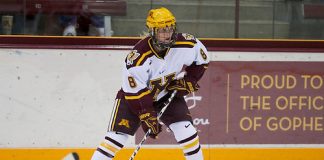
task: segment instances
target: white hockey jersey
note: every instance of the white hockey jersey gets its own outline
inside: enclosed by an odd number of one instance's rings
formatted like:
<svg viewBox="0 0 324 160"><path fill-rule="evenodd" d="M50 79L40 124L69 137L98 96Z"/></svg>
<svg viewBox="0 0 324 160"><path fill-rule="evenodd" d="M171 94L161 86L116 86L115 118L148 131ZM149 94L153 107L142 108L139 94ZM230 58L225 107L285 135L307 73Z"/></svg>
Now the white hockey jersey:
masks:
<svg viewBox="0 0 324 160"><path fill-rule="evenodd" d="M151 37L147 37L138 42L127 56L123 70L122 76L122 93L124 91L125 99L130 100L138 100L150 94L154 101L158 101L162 97L167 94L165 87L189 66L201 66L198 72L203 72L201 73L197 73L193 72L189 74L198 74L197 82L200 79L209 62L209 58L208 53L204 45L192 35L184 33L178 33L176 37L176 41L174 45L165 51L166 52L164 57L160 57L158 53L156 53L152 46L152 42ZM192 75L185 75L190 76Z"/></svg>

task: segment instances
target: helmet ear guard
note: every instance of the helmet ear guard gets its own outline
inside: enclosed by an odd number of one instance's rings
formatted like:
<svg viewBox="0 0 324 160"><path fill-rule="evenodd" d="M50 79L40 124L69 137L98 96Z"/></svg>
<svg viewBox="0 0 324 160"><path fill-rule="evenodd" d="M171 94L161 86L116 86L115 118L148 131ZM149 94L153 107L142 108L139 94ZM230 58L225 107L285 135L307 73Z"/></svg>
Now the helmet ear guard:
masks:
<svg viewBox="0 0 324 160"><path fill-rule="evenodd" d="M176 20L172 13L167 9L163 7L161 8L153 9L149 11L146 21L146 25L149 31L149 33L153 40L153 44L160 48L161 49L169 48L170 47L174 44L176 36ZM168 28L166 27L172 27L173 31L173 33L171 37L171 41L168 43L159 42L156 36L157 36L157 33L158 29L164 28Z"/></svg>

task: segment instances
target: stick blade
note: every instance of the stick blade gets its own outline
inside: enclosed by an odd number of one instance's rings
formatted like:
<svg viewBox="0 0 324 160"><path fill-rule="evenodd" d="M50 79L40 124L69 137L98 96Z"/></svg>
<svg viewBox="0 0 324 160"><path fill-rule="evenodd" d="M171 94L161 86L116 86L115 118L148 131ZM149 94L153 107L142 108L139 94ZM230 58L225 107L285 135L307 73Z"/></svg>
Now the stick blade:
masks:
<svg viewBox="0 0 324 160"><path fill-rule="evenodd" d="M75 152L73 152L68 154L63 158L61 159L63 160L80 160L79 155Z"/></svg>

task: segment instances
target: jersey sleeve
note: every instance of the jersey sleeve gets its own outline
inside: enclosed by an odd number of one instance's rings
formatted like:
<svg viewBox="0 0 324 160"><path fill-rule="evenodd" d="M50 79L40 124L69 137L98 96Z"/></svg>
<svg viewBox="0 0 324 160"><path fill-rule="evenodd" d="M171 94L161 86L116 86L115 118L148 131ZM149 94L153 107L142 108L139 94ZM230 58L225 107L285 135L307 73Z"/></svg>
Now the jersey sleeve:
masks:
<svg viewBox="0 0 324 160"><path fill-rule="evenodd" d="M134 67L127 69L125 66L123 73L123 78L122 76L123 81L122 86L123 91L127 93L132 93L134 94L139 92L142 90L147 88L148 75L144 67L142 66L137 66L139 67Z"/></svg>
<svg viewBox="0 0 324 160"><path fill-rule="evenodd" d="M208 52L205 46L197 39L196 38L196 42L197 42L194 47L194 50L195 58L192 64L185 69L187 74L186 75L184 78L189 81L190 81L195 85L197 85L198 82L202 77L205 71L208 67L209 61L209 57Z"/></svg>
<svg viewBox="0 0 324 160"><path fill-rule="evenodd" d="M205 46L197 39L196 38L196 42L197 42L194 48L195 48L195 59L194 61L196 65L199 65L208 64L210 59L208 53L208 52Z"/></svg>
<svg viewBox="0 0 324 160"><path fill-rule="evenodd" d="M145 63L141 65L135 66L137 65L129 66L131 65L126 59L125 63L126 62L123 69L122 78L122 89L124 93L126 101L128 102L132 111L137 114L140 114L152 109L153 103L153 97L149 88L148 87L148 81L149 77L148 68L147 68ZM136 61L133 62L136 63Z"/></svg>

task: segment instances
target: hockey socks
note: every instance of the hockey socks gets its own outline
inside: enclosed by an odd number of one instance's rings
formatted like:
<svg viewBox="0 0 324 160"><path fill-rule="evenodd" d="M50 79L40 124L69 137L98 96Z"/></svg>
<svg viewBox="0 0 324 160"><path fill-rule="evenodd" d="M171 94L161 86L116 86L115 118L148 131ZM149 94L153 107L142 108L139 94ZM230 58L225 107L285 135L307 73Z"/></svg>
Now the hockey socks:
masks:
<svg viewBox="0 0 324 160"><path fill-rule="evenodd" d="M185 156L186 160L203 160L203 156L201 148L199 141L199 136L198 138L197 132L193 125L188 121L180 121L182 122L177 122L172 124L169 126L171 130L172 130L177 141L182 148Z"/></svg>
<svg viewBox="0 0 324 160"><path fill-rule="evenodd" d="M97 149L94 153L91 160L112 160L117 152L122 148L126 142L128 138L128 135L120 133L112 132L108 132L106 136L105 135L105 140L101 142Z"/></svg>

